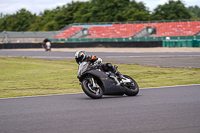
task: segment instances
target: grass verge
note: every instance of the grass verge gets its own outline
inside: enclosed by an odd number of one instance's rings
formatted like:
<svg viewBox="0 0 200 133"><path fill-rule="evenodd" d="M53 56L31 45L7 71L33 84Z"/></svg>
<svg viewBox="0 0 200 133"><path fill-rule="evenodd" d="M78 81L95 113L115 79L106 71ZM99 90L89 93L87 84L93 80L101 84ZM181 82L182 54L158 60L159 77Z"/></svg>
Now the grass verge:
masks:
<svg viewBox="0 0 200 133"><path fill-rule="evenodd" d="M39 95L60 94L82 92L81 87L78 80L76 77L78 65L74 61L67 60L63 61L51 61L36 59L31 59L18 57L12 58L4 57L0 57L0 98L14 97L29 96ZM119 66L119 70L122 74L131 76L136 80L141 88L151 87L170 86L179 85L196 84L200 83L200 68L161 68L153 67L141 66L137 64L116 64Z"/></svg>

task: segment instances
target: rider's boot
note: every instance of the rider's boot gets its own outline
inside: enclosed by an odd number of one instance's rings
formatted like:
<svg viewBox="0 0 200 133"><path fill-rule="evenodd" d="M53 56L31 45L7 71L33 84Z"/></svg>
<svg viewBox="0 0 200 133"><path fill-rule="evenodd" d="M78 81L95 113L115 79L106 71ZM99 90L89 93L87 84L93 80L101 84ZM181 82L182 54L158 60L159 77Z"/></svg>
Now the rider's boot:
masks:
<svg viewBox="0 0 200 133"><path fill-rule="evenodd" d="M115 69L115 70L116 77L117 75L120 80L125 79L126 79L119 71Z"/></svg>

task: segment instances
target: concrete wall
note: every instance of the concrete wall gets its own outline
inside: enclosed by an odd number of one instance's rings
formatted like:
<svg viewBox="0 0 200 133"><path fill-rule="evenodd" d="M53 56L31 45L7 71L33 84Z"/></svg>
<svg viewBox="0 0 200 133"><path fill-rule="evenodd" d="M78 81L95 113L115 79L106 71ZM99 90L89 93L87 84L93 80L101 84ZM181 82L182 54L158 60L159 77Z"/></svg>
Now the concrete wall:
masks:
<svg viewBox="0 0 200 133"><path fill-rule="evenodd" d="M52 43L52 48L69 48L86 47L162 47L162 41L156 41L146 42L148 41L141 42L143 41L138 42L134 41L136 42L97 42L81 43ZM0 44L0 49L9 49L26 48L41 48L42 43L2 43L4 44Z"/></svg>

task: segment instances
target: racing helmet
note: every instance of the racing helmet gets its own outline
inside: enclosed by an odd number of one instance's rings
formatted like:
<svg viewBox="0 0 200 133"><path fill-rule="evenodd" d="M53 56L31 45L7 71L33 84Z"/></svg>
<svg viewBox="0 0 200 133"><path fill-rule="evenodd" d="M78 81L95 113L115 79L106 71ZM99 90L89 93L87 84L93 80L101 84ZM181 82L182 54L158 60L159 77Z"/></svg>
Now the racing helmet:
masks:
<svg viewBox="0 0 200 133"><path fill-rule="evenodd" d="M77 51L75 54L75 59L78 64L80 64L82 62L84 62L82 61L86 58L86 54L85 51Z"/></svg>

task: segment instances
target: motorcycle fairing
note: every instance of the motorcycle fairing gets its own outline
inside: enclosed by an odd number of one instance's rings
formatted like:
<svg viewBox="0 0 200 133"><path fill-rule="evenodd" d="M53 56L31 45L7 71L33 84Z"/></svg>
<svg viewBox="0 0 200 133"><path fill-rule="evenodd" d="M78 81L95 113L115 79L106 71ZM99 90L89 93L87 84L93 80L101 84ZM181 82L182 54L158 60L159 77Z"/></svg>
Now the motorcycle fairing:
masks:
<svg viewBox="0 0 200 133"><path fill-rule="evenodd" d="M83 74L79 80L81 81L82 80L88 75L92 75L97 78L102 82L103 86L103 89L102 87L104 95L114 95L123 94L127 91L126 90L124 87L120 86L118 86L114 85L116 84L114 80L114 79L109 78L108 75L101 71L97 69L92 70L88 71L87 72Z"/></svg>

